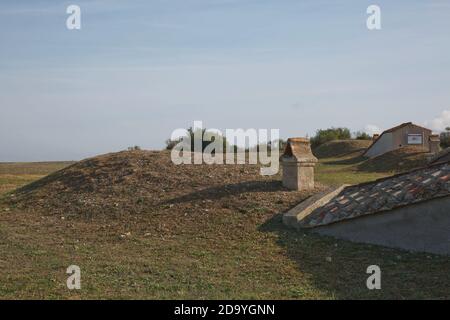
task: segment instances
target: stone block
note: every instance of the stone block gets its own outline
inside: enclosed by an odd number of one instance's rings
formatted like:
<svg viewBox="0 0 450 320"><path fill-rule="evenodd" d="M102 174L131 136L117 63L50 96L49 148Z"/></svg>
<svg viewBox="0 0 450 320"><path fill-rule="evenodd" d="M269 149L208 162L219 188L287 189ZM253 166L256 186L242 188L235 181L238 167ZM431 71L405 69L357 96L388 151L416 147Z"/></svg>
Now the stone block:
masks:
<svg viewBox="0 0 450 320"><path fill-rule="evenodd" d="M281 161L283 172L282 178L283 186L292 190L309 190L314 189L314 167L318 160L314 156L311 151L309 140L305 138L289 138L284 154L281 157Z"/></svg>

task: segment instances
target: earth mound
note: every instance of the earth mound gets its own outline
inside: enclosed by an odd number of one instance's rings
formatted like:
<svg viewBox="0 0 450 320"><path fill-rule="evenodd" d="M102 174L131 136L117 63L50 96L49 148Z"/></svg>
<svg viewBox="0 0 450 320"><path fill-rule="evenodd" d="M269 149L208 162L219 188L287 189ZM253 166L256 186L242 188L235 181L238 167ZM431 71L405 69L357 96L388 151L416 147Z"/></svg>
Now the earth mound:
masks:
<svg viewBox="0 0 450 320"><path fill-rule="evenodd" d="M319 146L313 150L313 154L318 158L322 158L339 157L349 154L358 152L362 152L370 146L372 142L371 140L359 140L354 139L350 140L336 140L327 142Z"/></svg>
<svg viewBox="0 0 450 320"><path fill-rule="evenodd" d="M83 216L89 218L100 216L107 217L115 217L133 214L159 214L166 211L170 214L203 212L203 208L209 207L211 211L215 208L235 210L240 212L260 207L272 207L277 203L295 204L303 195L299 192L290 192L282 187L280 174L273 176L260 176L260 165L217 165L197 164L178 165L172 164L169 151L146 151L136 150L108 154L80 161L30 184L18 189L8 196L7 202L16 208L41 211L46 214L58 214L64 216Z"/></svg>
<svg viewBox="0 0 450 320"><path fill-rule="evenodd" d="M385 153L376 157L369 159L358 165L358 169L362 171L377 172L401 172L410 170L415 168L427 166L429 154L427 149L418 147L405 146Z"/></svg>

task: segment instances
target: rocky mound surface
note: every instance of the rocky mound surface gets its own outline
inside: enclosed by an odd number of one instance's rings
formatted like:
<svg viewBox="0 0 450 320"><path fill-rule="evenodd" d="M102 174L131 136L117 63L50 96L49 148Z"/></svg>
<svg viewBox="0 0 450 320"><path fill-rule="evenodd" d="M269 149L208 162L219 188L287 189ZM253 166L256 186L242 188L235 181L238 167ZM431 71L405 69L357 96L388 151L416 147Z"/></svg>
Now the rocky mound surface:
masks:
<svg viewBox="0 0 450 320"><path fill-rule="evenodd" d="M8 196L7 202L12 206L21 209L42 211L47 214L58 214L64 216L82 216L90 218L98 216L114 217L133 214L149 214L166 210L177 213L200 212L207 207L212 211L216 207L240 211L266 206L271 207L271 203L295 203L303 195L299 192L290 192L282 187L280 175L266 177L259 175L259 165L176 165L171 162L170 153L166 151L139 151L117 152L83 160L17 190Z"/></svg>
<svg viewBox="0 0 450 320"><path fill-rule="evenodd" d="M313 150L313 154L318 158L340 157L346 155L357 152L362 152L371 145L372 141L370 140L359 140L353 139L351 140L340 140L330 141L319 146Z"/></svg>
<svg viewBox="0 0 450 320"><path fill-rule="evenodd" d="M402 172L421 167L426 166L430 155L426 149L416 147L407 146L391 151L390 151L378 156L367 160L359 165L358 169L362 171L377 172Z"/></svg>

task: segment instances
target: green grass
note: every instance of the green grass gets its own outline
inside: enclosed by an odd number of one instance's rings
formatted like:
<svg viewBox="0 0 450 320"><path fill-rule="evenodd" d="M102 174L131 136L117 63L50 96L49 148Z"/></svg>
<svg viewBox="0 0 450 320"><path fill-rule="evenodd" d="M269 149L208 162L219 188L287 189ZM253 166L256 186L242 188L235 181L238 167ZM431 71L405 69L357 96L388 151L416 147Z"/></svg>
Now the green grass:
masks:
<svg viewBox="0 0 450 320"><path fill-rule="evenodd" d="M176 222L167 215L171 212L157 207L147 214L123 220L105 220L97 221L62 219L57 215L50 216L16 210L4 211L0 205L0 298L11 299L23 298L68 299L110 298L157 299L347 299L351 298L392 299L446 299L450 298L448 273L450 262L448 257L414 253L374 246L352 243L285 228L281 221L281 212L272 212L263 207L256 210L249 208L218 215L177 216ZM355 169L354 159L322 159L317 168L317 180L323 183L356 183L380 178L383 174L360 173ZM40 176L31 174L34 164L14 165L13 175L4 171L0 179L0 185L19 186ZM66 288L66 267L72 264L80 265L82 275L82 289L71 291ZM367 278L366 269L371 264L380 265L382 272L382 290L367 290L365 283ZM194 205L200 208L204 205L200 198ZM66 164L56 165L52 170L56 170ZM120 236L130 231L130 236Z"/></svg>
<svg viewBox="0 0 450 320"><path fill-rule="evenodd" d="M357 166L365 160L354 156L353 154L342 158L328 158L320 159L315 171L315 177L316 181L329 185L352 184L356 184L371 181L393 174L389 172L363 172L358 170Z"/></svg>

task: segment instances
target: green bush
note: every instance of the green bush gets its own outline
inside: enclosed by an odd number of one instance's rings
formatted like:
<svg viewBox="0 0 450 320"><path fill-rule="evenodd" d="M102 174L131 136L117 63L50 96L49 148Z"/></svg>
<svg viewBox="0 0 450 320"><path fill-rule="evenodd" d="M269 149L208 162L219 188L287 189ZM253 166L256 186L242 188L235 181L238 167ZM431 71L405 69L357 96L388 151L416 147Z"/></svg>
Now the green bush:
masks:
<svg viewBox="0 0 450 320"><path fill-rule="evenodd" d="M360 131L357 131L355 134L355 138L358 140L371 140L372 138L368 133Z"/></svg>
<svg viewBox="0 0 450 320"><path fill-rule="evenodd" d="M194 151L194 140L195 134L203 136L202 147L202 151L204 151L206 147L216 139L219 139L223 144L223 150L225 153L228 143L225 137L214 132L207 131L207 129L193 129L191 126L187 131L185 138L190 138L185 141L190 141L191 147L191 151ZM183 140L183 136L176 140L169 140L171 139L166 140L166 149L169 150L173 149L175 146Z"/></svg>
<svg viewBox="0 0 450 320"><path fill-rule="evenodd" d="M351 139L351 133L349 129L340 127L341 128L336 128L332 127L332 128L325 129L321 129L317 130L315 136L311 137L310 141L313 148L318 146L324 143L335 140L342 140Z"/></svg>

